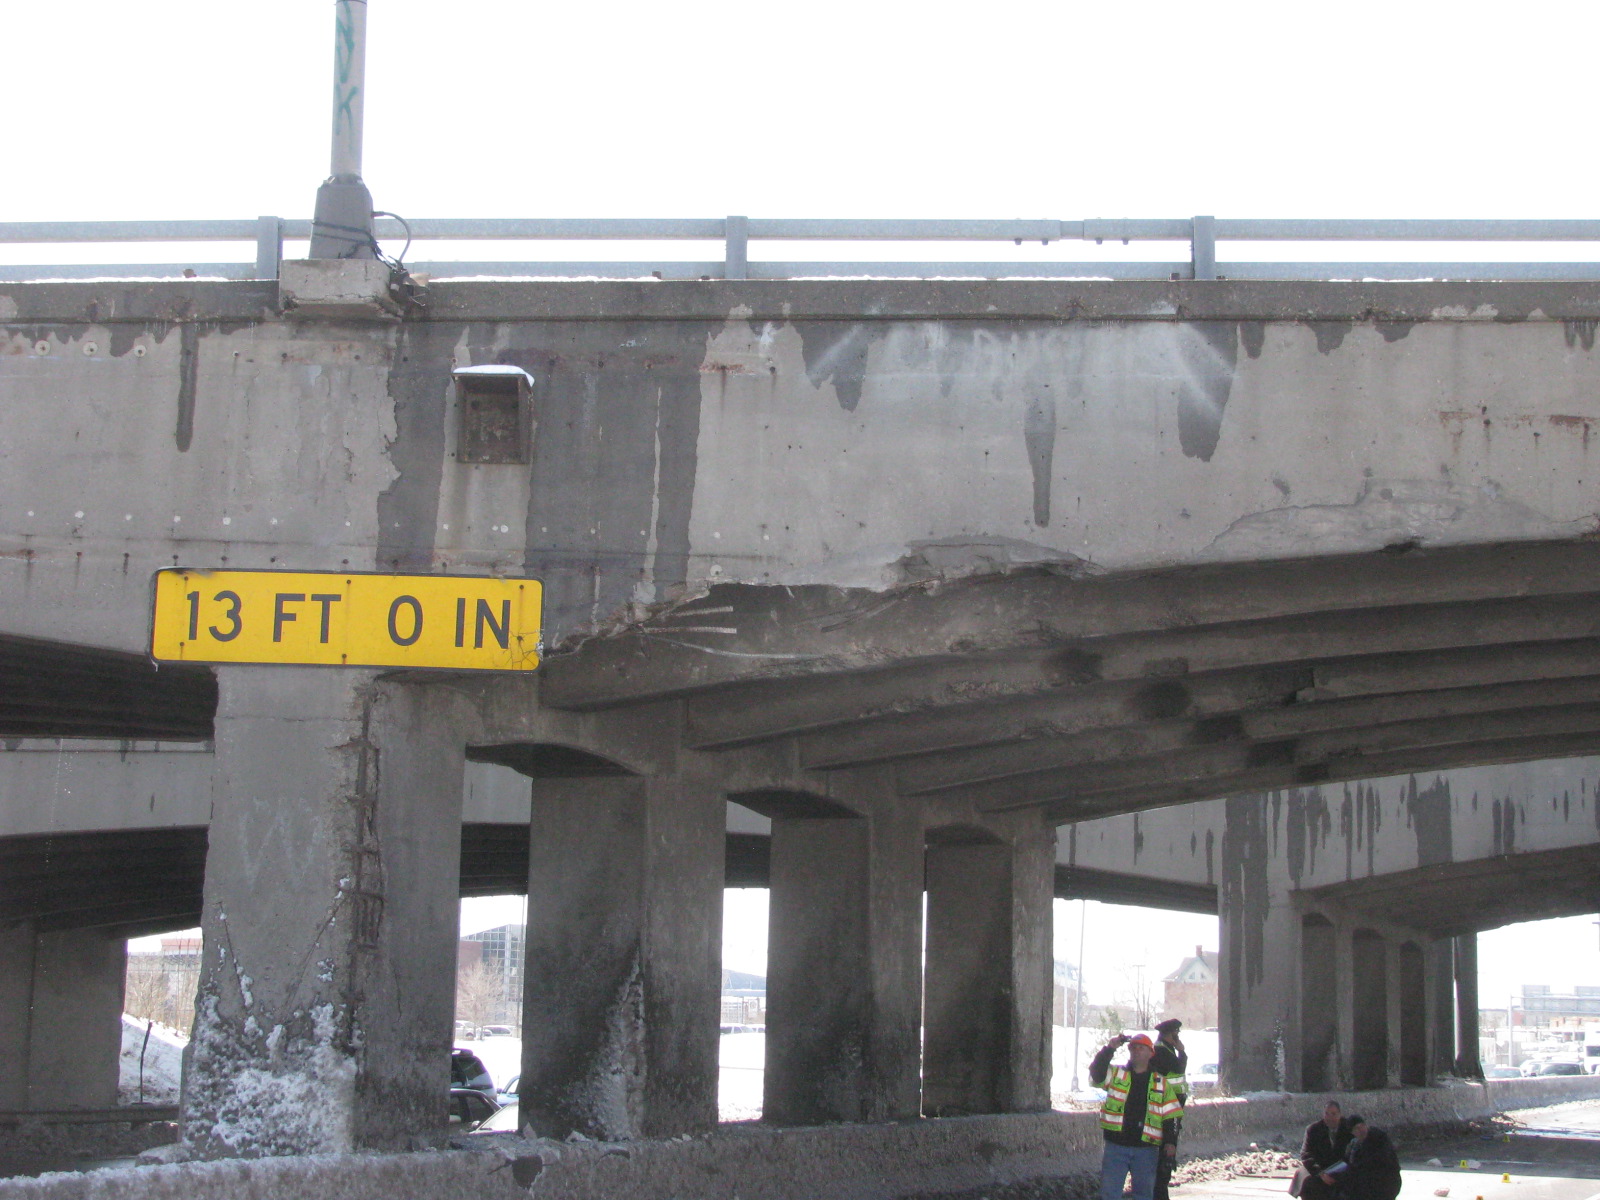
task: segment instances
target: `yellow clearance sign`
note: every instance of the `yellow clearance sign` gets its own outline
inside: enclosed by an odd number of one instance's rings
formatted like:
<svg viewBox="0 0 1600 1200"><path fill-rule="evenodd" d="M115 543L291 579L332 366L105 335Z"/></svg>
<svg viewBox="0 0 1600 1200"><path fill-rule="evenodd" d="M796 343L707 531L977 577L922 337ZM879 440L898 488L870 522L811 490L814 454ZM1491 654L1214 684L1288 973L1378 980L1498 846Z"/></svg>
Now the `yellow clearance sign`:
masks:
<svg viewBox="0 0 1600 1200"><path fill-rule="evenodd" d="M440 575L395 575L346 572L214 571L173 568L156 572L151 656L159 661L431 668L524 671L537 667L543 592L538 580Z"/></svg>

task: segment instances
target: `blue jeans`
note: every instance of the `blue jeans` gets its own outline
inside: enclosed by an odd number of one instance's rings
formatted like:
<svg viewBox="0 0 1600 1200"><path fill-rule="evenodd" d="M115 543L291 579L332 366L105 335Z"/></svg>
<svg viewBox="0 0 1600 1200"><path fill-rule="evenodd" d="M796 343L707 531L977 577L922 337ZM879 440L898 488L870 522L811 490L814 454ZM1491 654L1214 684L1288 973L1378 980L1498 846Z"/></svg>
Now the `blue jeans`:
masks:
<svg viewBox="0 0 1600 1200"><path fill-rule="evenodd" d="M1132 1172L1132 1200L1151 1200L1161 1151L1159 1146L1142 1145L1135 1147L1105 1142L1102 1162L1100 1200L1121 1200L1124 1180Z"/></svg>

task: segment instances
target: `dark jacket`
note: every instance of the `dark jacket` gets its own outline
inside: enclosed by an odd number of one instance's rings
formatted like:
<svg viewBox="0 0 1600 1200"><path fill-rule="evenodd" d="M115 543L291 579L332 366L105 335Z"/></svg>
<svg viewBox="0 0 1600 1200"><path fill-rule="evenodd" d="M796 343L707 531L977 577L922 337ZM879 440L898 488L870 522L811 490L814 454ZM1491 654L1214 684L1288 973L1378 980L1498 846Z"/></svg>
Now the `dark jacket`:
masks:
<svg viewBox="0 0 1600 1200"><path fill-rule="evenodd" d="M1307 1126L1299 1156L1302 1164L1309 1174L1319 1174L1332 1164L1344 1161L1346 1152L1352 1139L1347 1122L1342 1117L1336 1130L1332 1130L1320 1119Z"/></svg>
<svg viewBox="0 0 1600 1200"><path fill-rule="evenodd" d="M1340 1178L1340 1193L1347 1200L1395 1200L1401 1188L1401 1175L1396 1149L1384 1130L1369 1125L1365 1139L1351 1141L1346 1154L1348 1169Z"/></svg>

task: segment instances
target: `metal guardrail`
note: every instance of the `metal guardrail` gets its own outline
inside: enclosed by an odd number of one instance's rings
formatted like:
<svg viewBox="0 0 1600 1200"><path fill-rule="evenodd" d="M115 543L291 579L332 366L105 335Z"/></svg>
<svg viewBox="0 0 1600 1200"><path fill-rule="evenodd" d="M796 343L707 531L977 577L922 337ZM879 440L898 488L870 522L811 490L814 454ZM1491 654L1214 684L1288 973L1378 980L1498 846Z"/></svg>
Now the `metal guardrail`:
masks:
<svg viewBox="0 0 1600 1200"><path fill-rule="evenodd" d="M375 232L383 241L615 242L720 241L722 260L566 261L407 261L409 269L435 277L770 279L833 277L1159 279L1600 280L1600 262L1507 261L1220 261L1217 248L1223 243L1600 242L1600 220L1463 220L1175 219L1080 220L879 220L728 218L708 219L378 219ZM228 279L276 279L285 241L309 240L312 221L263 216L254 220L54 222L0 222L0 245L218 242L255 243L255 261L0 265L0 281L73 278L216 277ZM1071 242L1187 242L1188 258L1174 261L853 261L829 262L750 260L751 242L1009 242L1014 244Z"/></svg>

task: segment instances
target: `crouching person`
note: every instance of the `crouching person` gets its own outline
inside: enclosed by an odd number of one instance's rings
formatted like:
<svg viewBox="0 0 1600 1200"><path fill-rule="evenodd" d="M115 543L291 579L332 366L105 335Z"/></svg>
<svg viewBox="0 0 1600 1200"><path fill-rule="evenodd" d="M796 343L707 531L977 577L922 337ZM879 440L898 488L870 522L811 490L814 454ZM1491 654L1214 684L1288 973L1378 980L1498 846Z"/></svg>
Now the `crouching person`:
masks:
<svg viewBox="0 0 1600 1200"><path fill-rule="evenodd" d="M1143 1033L1130 1036L1119 1034L1101 1048L1090 1064L1090 1081L1107 1092L1099 1114L1104 1143L1101 1176L1101 1200L1120 1200L1125 1180L1131 1175L1132 1200L1151 1200L1161 1154L1176 1154L1176 1126L1171 1124L1181 1111L1175 1084L1160 1072L1150 1069L1155 1047L1149 1037ZM1129 1057L1127 1065L1111 1066L1112 1055L1126 1043Z"/></svg>

